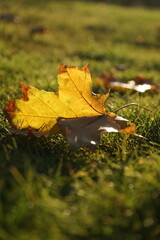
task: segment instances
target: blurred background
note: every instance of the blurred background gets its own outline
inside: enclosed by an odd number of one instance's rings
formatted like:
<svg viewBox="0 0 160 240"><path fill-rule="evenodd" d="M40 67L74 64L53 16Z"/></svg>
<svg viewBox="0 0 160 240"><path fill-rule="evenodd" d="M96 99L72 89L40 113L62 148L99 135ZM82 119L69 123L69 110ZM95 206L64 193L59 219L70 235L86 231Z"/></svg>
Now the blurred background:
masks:
<svg viewBox="0 0 160 240"><path fill-rule="evenodd" d="M120 64L126 65L126 71L116 73L123 75L124 78L131 78L139 72L147 77L157 78L156 71L160 69L159 62L159 55L157 51L160 45L160 17L158 7L160 2L156 0L145 0L137 1L133 0L97 1L78 1L24 0L15 1L13 0L7 0L0 3L1 7L0 16L0 49L3 60L1 74L5 79L5 85L13 78L13 72L17 82L25 78L26 83L31 78L34 85L35 78L40 84L48 86L52 83L52 89L57 84L52 78L56 79L57 70L60 63L82 66L88 62L92 62L91 66L93 74L97 75L100 72L107 71ZM156 70L148 72L149 69Z"/></svg>
<svg viewBox="0 0 160 240"><path fill-rule="evenodd" d="M160 6L160 2L157 0L112 0L114 1L110 0L96 0L94 1L96 2L104 2L112 4L116 4L126 6L141 6L154 7L158 7ZM95 0L88 0L89 1L93 1Z"/></svg>

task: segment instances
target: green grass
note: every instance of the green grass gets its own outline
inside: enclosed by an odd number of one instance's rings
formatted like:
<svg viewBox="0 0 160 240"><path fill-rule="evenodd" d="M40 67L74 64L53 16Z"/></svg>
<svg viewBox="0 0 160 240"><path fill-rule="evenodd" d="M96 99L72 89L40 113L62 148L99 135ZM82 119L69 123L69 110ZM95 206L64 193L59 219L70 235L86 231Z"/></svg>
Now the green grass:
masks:
<svg viewBox="0 0 160 240"><path fill-rule="evenodd" d="M109 112L127 103L135 102L153 110L152 114L138 107L131 107L120 111L119 115L129 119L137 125L137 133L147 137L148 141L137 137L111 133L103 135L100 143L93 153L88 148L70 149L62 136L58 135L48 139L33 139L29 137L10 136L9 131L10 127L3 113L3 109L9 99L15 99L21 96L18 81L27 84L50 91L57 91L57 74L60 63L81 67L91 61L90 70L93 78L103 72L114 71L115 76L129 80L138 75L153 79L155 83L160 83L160 57L159 53L160 41L160 11L140 8L126 8L98 3L90 3L75 1L70 2L46 1L7 1L4 10L21 16L21 22L16 24L0 22L0 104L1 108L0 123L0 189L1 193L0 212L0 240L47 240L101 240L147 240L160 240L160 147L160 114L159 110L160 100L160 92L147 92L143 94L132 92L121 93L112 91L106 105ZM49 28L48 34L29 37L31 27L43 24ZM115 67L121 64L125 64L128 68L125 72L116 71ZM94 84L93 90L102 93L102 89ZM149 141L157 143L157 145L150 144Z"/></svg>

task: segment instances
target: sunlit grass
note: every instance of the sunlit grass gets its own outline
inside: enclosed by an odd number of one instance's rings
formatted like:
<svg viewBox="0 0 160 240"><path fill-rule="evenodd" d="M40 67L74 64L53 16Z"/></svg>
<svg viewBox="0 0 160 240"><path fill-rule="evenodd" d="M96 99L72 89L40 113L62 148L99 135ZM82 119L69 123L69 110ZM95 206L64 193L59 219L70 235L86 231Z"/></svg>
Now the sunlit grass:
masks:
<svg viewBox="0 0 160 240"><path fill-rule="evenodd" d="M8 100L21 97L19 82L20 82L50 91L58 91L57 74L60 63L81 67L90 61L91 76L95 77L102 73L112 71L116 77L130 80L139 75L151 79L156 83L160 82L159 32L160 22L160 11L140 8L124 8L103 3L89 3L77 1L68 2L48 1L7 1L3 9L7 12L11 12L21 17L21 21L17 24L0 21L0 104L1 108L0 117L0 156L1 166L0 189L1 193L0 216L0 239L23 240L31 239L36 240L65 240L94 239L132 240L151 239L158 240L160 235L160 207L159 203L160 175L160 150L158 146L160 142L160 114L159 110L160 98L159 92L147 92L143 94L128 91L124 93L112 91L106 105L108 111L113 111L117 108L128 103L135 102L152 110L152 114L136 106L123 109L118 114L134 122L137 127L137 133L143 135L147 140L138 137L112 133L103 135L100 143L93 153L88 148L70 149L62 136L58 135L48 139L34 139L29 137L9 136L10 127L3 113L3 109ZM41 34L31 37L29 33L31 28L38 25L45 25L49 30L47 34ZM116 70L116 67L121 64L127 66L127 70L122 72ZM101 92L105 90L94 84L93 90Z"/></svg>

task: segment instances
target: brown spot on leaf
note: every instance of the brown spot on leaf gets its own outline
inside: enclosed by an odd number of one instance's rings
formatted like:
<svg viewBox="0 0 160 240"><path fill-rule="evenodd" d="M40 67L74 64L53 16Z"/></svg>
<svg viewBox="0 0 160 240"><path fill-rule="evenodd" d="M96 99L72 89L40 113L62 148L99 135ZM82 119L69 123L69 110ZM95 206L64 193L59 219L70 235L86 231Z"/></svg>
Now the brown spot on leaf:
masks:
<svg viewBox="0 0 160 240"><path fill-rule="evenodd" d="M28 95L28 91L30 88L30 86L25 85L21 83L19 83L21 87L22 92L22 96L23 95L21 99L25 100L23 101L28 101L29 100Z"/></svg>
<svg viewBox="0 0 160 240"><path fill-rule="evenodd" d="M61 64L59 70L58 74L59 72L59 74L67 72L67 69L70 68L77 68L74 66L68 67L67 65Z"/></svg>
<svg viewBox="0 0 160 240"><path fill-rule="evenodd" d="M68 69L72 68L76 68L76 66L67 67L69 66L62 64L61 63L59 70L59 74L67 72L67 68L70 68ZM82 68L78 68L79 70L84 71L89 73L89 68L88 67L89 63L87 64L83 67Z"/></svg>
<svg viewBox="0 0 160 240"><path fill-rule="evenodd" d="M4 109L5 113L8 113L6 114L13 112L15 112L16 109L15 104L16 103L13 99L13 102L11 99L9 102L8 100L8 104Z"/></svg>
<svg viewBox="0 0 160 240"><path fill-rule="evenodd" d="M67 65L61 64L60 65L58 73L61 74L59 73L63 73L67 72Z"/></svg>
<svg viewBox="0 0 160 240"><path fill-rule="evenodd" d="M16 101L12 100L14 101L11 100L7 102L9 103L8 104L4 109L4 113L5 113L7 117L9 122L11 123L12 119L14 116L16 110L16 106L14 105L16 105Z"/></svg>

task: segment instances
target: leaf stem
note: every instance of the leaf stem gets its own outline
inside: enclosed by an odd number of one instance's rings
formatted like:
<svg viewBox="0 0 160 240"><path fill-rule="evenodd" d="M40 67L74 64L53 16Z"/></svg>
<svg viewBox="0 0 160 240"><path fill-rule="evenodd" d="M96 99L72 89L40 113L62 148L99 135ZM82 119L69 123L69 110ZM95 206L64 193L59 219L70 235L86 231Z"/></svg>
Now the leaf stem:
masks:
<svg viewBox="0 0 160 240"><path fill-rule="evenodd" d="M131 103L127 104L113 111L113 113L115 113L124 108L131 106L134 106L132 105L140 107L152 113L152 110L148 109L149 108L143 107L143 106L136 103Z"/></svg>

